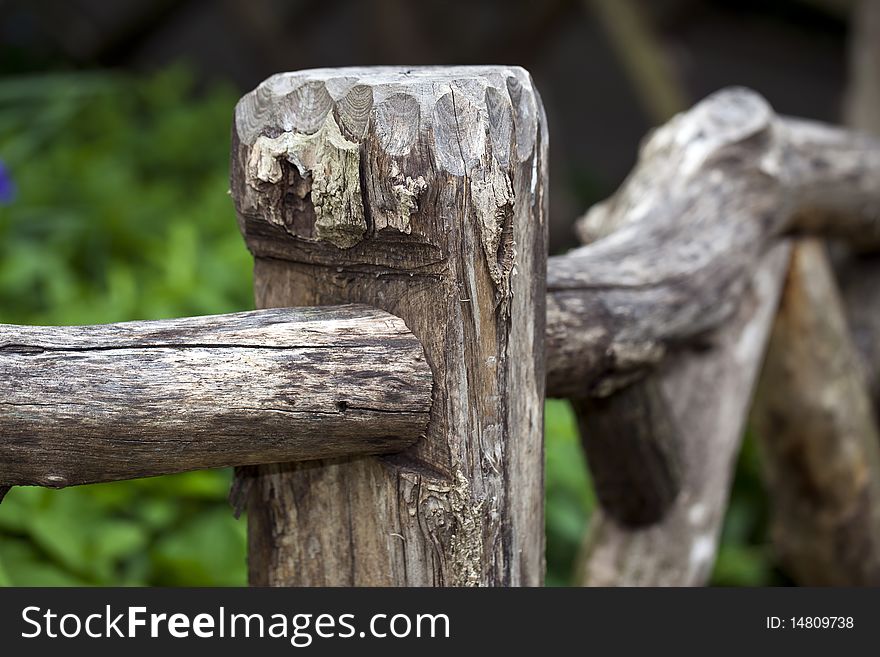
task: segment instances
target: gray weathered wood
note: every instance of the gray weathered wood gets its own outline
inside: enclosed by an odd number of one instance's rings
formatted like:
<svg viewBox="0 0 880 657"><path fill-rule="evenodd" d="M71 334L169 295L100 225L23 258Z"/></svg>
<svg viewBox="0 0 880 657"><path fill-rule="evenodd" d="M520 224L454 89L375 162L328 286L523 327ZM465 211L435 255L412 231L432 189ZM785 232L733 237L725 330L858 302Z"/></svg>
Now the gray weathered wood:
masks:
<svg viewBox="0 0 880 657"><path fill-rule="evenodd" d="M729 89L714 94L654 132L642 147L638 164L620 191L608 201L595 206L580 223L581 236L590 244L548 261L547 393L556 397L604 396L650 372L677 345L699 341L700 336L719 328L729 319L759 258L780 234L800 230L824 231L867 245L877 244L880 232L880 142L869 137L810 122L777 117L759 95L744 89Z"/></svg>
<svg viewBox="0 0 880 657"><path fill-rule="evenodd" d="M575 403L603 512L590 532L583 557L584 584L694 584L704 582L710 570L751 388L785 268L784 254L765 267L758 289L759 304L753 319L743 310L730 322L760 258L787 231L821 231L870 246L876 244L880 190L880 143L861 135L809 122L777 118L759 96L744 90L728 90L712 96L656 131L643 146L637 167L614 198L592 209L580 224L582 238L591 244L548 263L548 391L583 398ZM671 503L671 466L682 463L681 490ZM661 520L646 528L638 526L653 518Z"/></svg>
<svg viewBox="0 0 880 657"><path fill-rule="evenodd" d="M753 283L753 271L788 217L787 200L777 198L778 190L767 185L760 161L767 145L749 143L771 115L765 103L750 91L732 90L715 95L655 132L642 150L639 165L613 199L593 209L581 225L582 238L593 243L568 256L551 260L549 273L548 358L565 366L558 380L576 399L574 404L602 509L593 521L582 556L582 584L694 584L704 582L710 572L745 416L785 267L786 249L772 255ZM582 369L567 359L586 355L590 356ZM558 391L551 365L547 386ZM767 218L775 212L780 226L771 226Z"/></svg>
<svg viewBox="0 0 880 657"><path fill-rule="evenodd" d="M53 487L134 478L203 468L400 451L425 433L431 401L432 376L421 346L399 318L366 306L271 310L215 316L79 327L0 326L0 485L37 485Z"/></svg>
<svg viewBox="0 0 880 657"><path fill-rule="evenodd" d="M581 557L579 583L588 586L689 586L705 584L713 567L722 523L725 513L736 459L753 390L777 305L790 251L787 243L775 247L763 257L751 278L735 314L714 336L711 349L686 350L665 361L657 372L659 386L669 405L682 460L682 490L659 522L646 527L626 527L600 512L592 518Z"/></svg>
<svg viewBox="0 0 880 657"><path fill-rule="evenodd" d="M798 240L752 409L752 424L762 450L766 482L771 501L774 546L784 567L797 582L806 585L880 585L880 444L871 405L845 320L844 312L823 245L815 240Z"/></svg>
<svg viewBox="0 0 880 657"><path fill-rule="evenodd" d="M772 196L759 198L755 190L746 195L756 163L723 155L752 130L753 106L764 108L763 101L749 92L733 91L714 96L660 128L643 148L638 167L612 200L594 208L581 225L583 239L599 241L581 250L585 254L616 238L615 231L630 229L630 236L622 243L633 252L619 251L597 271L609 284L575 291L551 292L548 332L548 359L558 358L556 345L562 343L564 348L599 337L594 362L588 368L600 383L567 381L599 502L605 514L624 527L639 527L658 522L673 506L682 486L681 424L687 424L687 417L673 418L655 367L672 348L701 347L713 325L726 319L748 281L749 268L744 264L761 253L774 235L753 230L752 251L732 244L724 210L739 212L738 221L760 223L753 214L774 203ZM709 236L716 241L715 261L693 263ZM551 281L571 262L564 257L550 260ZM580 333L571 334L570 320L583 323ZM577 371L576 363L568 362L568 377ZM651 343L658 335L671 340ZM561 317L567 320L560 328L556 323ZM592 266L588 259L575 264Z"/></svg>
<svg viewBox="0 0 880 657"><path fill-rule="evenodd" d="M236 110L232 162L232 192L247 244L256 257L255 290L258 307L366 302L401 316L423 344L435 374L434 403L426 440L393 457L345 459L301 466L282 464L239 472L239 481L247 478L251 583L276 585L537 585L543 579L543 412L547 130L540 99L527 72L517 67L329 69L275 75L242 99Z"/></svg>

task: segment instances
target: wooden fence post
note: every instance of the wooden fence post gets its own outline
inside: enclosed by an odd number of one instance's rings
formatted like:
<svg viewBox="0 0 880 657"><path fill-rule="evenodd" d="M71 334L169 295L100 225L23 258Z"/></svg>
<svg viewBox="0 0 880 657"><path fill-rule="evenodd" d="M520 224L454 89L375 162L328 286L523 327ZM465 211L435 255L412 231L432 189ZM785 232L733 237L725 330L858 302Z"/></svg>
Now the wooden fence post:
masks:
<svg viewBox="0 0 880 657"><path fill-rule="evenodd" d="M400 316L422 343L434 373L433 407L425 440L392 457L350 458L304 465L278 464L240 471L239 488L248 494L250 582L257 585L540 585L543 580L543 436L547 129L541 102L528 73L519 67L327 69L275 75L242 99L237 107L233 132L232 193L247 244L255 256L255 294L258 308L364 302Z"/></svg>

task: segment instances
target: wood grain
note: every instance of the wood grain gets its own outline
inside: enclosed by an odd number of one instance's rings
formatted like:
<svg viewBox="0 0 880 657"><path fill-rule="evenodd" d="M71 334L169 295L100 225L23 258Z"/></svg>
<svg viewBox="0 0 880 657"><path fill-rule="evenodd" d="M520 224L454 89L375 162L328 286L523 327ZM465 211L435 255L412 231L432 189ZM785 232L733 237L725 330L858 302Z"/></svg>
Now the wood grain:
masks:
<svg viewBox="0 0 880 657"><path fill-rule="evenodd" d="M538 585L543 580L543 428L547 130L541 102L528 73L518 67L326 69L276 75L239 101L233 130L232 191L245 240L256 257L255 294L258 307L367 302L402 317L423 344L435 375L434 403L426 439L396 456L337 460L303 465L280 464L239 472L240 487L249 494L250 580L259 585ZM322 159L309 159L308 149L324 152Z"/></svg>
<svg viewBox="0 0 880 657"><path fill-rule="evenodd" d="M75 327L0 326L0 485L37 485L53 487L134 478L203 468L400 451L424 434L431 402L432 375L421 346L399 318L363 305L273 310L194 318Z"/></svg>
<svg viewBox="0 0 880 657"><path fill-rule="evenodd" d="M653 374L608 396L571 400L596 495L603 511L623 526L640 527L658 522L674 504L682 485L682 461L676 419L671 416L670 405L658 381L659 376Z"/></svg>

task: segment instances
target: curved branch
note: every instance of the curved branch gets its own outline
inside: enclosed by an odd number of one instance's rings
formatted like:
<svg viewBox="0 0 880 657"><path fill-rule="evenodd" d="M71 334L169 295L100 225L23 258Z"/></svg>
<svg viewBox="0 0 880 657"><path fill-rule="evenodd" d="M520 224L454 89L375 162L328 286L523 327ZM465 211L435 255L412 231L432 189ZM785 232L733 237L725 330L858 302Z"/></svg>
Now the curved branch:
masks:
<svg viewBox="0 0 880 657"><path fill-rule="evenodd" d="M548 262L547 395L566 397L605 396L643 376L678 346L699 342L701 337L722 326L732 315L760 257L782 234L806 230L833 233L870 247L880 246L880 140L812 122L778 117L762 97L744 88L731 88L716 93L652 133L642 147L636 168L614 197L594 207L580 222L579 233L589 244Z"/></svg>
<svg viewBox="0 0 880 657"><path fill-rule="evenodd" d="M548 394L573 397L602 511L594 520L582 556L583 584L702 584L709 575L746 414L786 269L788 249L766 253L787 233L822 230L873 247L877 244L880 191L880 142L840 129L774 115L763 98L745 89L731 89L715 94L653 133L643 145L637 167L614 197L590 210L578 227L586 246L550 261L548 280Z"/></svg>

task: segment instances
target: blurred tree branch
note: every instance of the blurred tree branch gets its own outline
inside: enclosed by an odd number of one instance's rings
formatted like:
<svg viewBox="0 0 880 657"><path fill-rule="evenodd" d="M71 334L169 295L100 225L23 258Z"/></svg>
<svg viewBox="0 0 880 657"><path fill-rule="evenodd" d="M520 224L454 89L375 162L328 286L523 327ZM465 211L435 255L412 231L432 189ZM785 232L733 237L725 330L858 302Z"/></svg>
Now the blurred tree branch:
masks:
<svg viewBox="0 0 880 657"><path fill-rule="evenodd" d="M751 420L760 444L771 503L774 546L785 569L801 585L880 585L880 442L866 387L860 371L831 266L820 239L800 239L797 243L757 391Z"/></svg>
<svg viewBox="0 0 880 657"><path fill-rule="evenodd" d="M669 58L637 6L632 0L584 0L585 6L600 22L618 59L623 67L643 108L653 122L662 123L687 107L688 101Z"/></svg>

